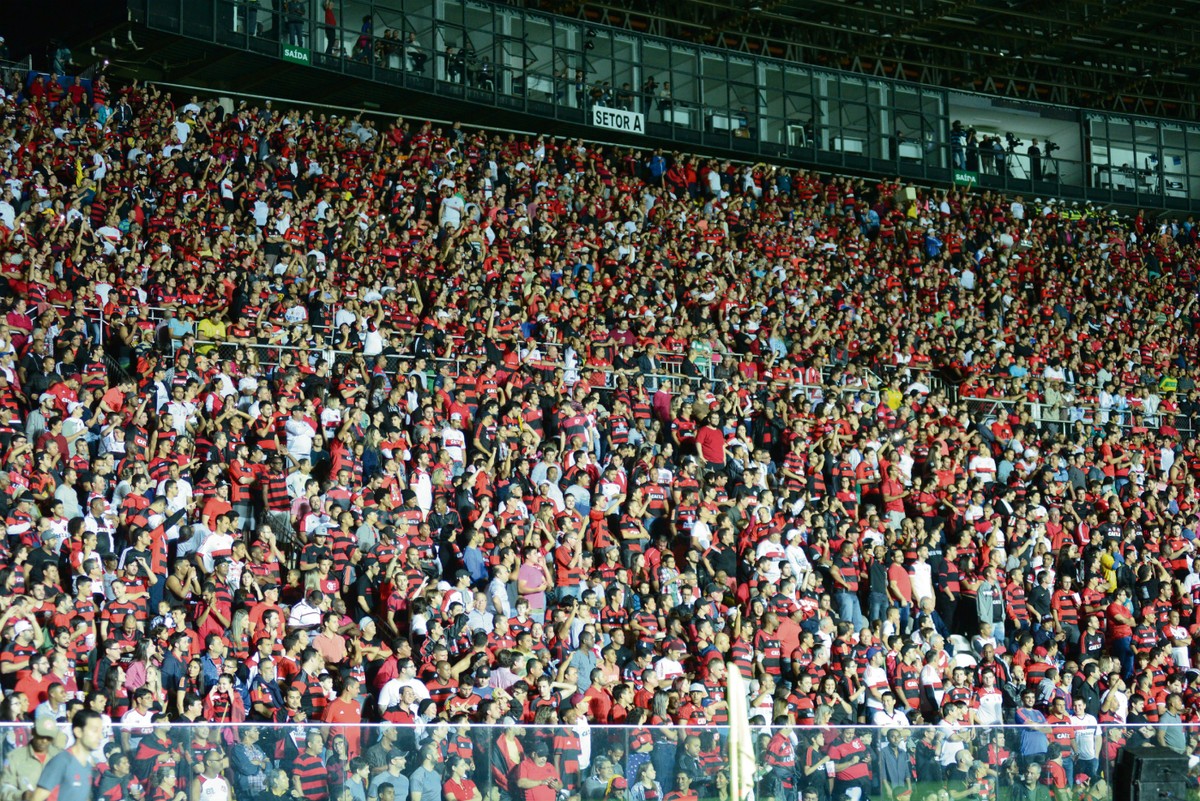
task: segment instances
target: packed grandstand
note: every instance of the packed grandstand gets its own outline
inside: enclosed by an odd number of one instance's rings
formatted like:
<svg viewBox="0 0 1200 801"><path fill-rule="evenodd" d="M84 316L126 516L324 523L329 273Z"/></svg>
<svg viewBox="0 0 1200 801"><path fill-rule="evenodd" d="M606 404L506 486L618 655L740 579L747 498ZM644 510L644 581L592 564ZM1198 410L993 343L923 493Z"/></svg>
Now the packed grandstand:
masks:
<svg viewBox="0 0 1200 801"><path fill-rule="evenodd" d="M242 799L496 801L732 799L727 762L726 670L743 675L758 743L758 799L1105 799L1118 753L1150 744L1194 755L1197 707L1193 641L1200 584L1192 565L1197 527L1197 226L1052 201L825 175L798 169L423 122L171 96L150 85L95 82L90 92L35 78L0 109L3 318L0 322L0 497L4 793L42 801L70 776L41 774L62 749L96 758L96 798L159 801Z"/></svg>

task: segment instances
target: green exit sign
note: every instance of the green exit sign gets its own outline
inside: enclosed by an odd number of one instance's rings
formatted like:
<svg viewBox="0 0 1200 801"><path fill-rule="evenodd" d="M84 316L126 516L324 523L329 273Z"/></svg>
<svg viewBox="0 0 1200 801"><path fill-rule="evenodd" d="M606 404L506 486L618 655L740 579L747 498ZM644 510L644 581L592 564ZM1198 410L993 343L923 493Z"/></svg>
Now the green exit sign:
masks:
<svg viewBox="0 0 1200 801"><path fill-rule="evenodd" d="M303 65L311 65L310 51L305 48L294 46L288 46L284 45L282 52L282 56L284 60Z"/></svg>
<svg viewBox="0 0 1200 801"><path fill-rule="evenodd" d="M963 184L969 186L978 183L979 174L975 172L956 168L953 174L954 184Z"/></svg>

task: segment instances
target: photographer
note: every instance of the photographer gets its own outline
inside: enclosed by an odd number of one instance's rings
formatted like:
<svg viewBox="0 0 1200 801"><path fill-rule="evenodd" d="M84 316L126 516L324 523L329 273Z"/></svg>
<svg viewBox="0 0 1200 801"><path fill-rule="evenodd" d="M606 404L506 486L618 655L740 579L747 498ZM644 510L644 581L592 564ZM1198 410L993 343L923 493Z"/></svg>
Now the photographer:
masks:
<svg viewBox="0 0 1200 801"><path fill-rule="evenodd" d="M1030 176L1032 180L1037 181L1042 179L1042 153L1038 143L1038 139L1033 138L1027 152L1029 158L1030 170Z"/></svg>

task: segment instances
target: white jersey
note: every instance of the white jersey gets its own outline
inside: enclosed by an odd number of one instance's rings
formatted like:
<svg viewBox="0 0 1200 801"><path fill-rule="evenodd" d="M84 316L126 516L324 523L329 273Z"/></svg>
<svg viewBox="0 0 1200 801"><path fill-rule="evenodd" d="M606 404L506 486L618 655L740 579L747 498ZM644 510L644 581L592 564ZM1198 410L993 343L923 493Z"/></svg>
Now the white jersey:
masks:
<svg viewBox="0 0 1200 801"><path fill-rule="evenodd" d="M214 778L207 778L202 773L199 777L200 781L200 801L230 801L230 797L229 786L225 779L219 776Z"/></svg>

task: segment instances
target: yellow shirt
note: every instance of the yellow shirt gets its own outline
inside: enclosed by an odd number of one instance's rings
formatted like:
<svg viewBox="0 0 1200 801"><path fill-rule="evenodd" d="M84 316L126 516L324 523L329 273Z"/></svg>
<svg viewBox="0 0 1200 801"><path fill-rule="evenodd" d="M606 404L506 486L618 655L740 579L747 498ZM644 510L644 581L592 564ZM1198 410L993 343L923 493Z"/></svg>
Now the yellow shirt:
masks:
<svg viewBox="0 0 1200 801"><path fill-rule="evenodd" d="M205 318L200 321L197 327L197 339L203 341L221 342L226 340L227 335L226 331L227 327L223 321ZM208 354L216 349L216 345L197 345L197 353Z"/></svg>

